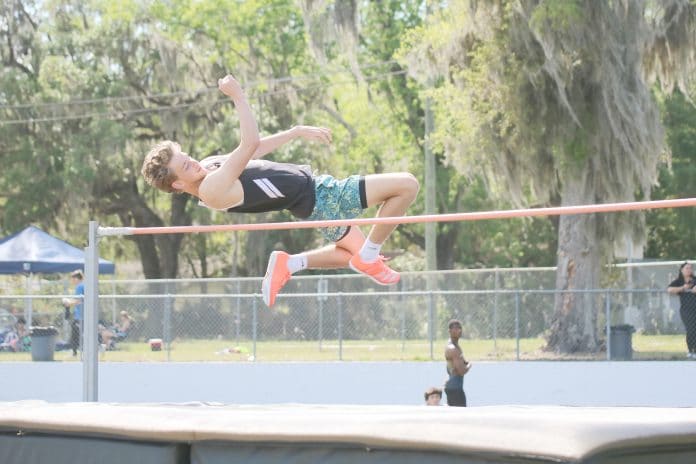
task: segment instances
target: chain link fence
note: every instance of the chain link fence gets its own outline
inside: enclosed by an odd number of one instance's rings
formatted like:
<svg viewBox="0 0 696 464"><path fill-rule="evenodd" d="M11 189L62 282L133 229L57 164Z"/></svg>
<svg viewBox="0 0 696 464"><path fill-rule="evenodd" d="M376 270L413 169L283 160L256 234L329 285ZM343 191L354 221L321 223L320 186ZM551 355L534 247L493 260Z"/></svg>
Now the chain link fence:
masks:
<svg viewBox="0 0 696 464"><path fill-rule="evenodd" d="M633 359L680 359L685 351L684 330L678 314L678 299L668 295L664 289L675 275L679 263L663 263L646 266L613 266L606 275L607 288L571 292L589 300L590 320L594 321L601 348L596 352L562 356L545 349L547 336L554 320L554 302L560 293L554 289L555 268L466 270L431 273L404 273L399 285L380 288L361 276L348 274L293 277L279 296L275 306L269 310L259 297L261 278L149 280L100 280L99 319L103 330L118 324L120 311L127 311L133 322L126 337L101 353L101 361L211 361L422 360L441 359L447 337L447 321L453 317L462 320L463 330L462 348L468 358L481 360L584 359L608 359L607 341L612 335L612 327L630 325L633 333ZM69 295L64 282L43 282L39 296L33 286L27 295L0 295L0 324L9 325L16 316L29 317L33 325L50 325L59 328L59 342L69 340L70 323L60 300Z"/></svg>

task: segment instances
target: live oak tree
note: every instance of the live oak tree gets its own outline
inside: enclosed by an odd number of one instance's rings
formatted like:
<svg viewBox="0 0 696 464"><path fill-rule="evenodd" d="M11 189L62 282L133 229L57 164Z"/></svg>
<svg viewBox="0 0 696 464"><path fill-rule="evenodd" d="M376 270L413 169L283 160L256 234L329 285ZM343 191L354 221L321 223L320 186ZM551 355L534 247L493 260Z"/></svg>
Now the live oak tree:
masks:
<svg viewBox="0 0 696 464"><path fill-rule="evenodd" d="M648 199L656 179L657 167L665 154L664 133L651 85L657 81L665 91L684 86L694 67L695 6L687 0L601 2L524 0L491 2L459 1L432 15L429 25L413 32L406 59L410 71L422 81L435 80L436 137L449 162L463 170L480 173L488 180L490 191L522 205L575 205ZM611 256L614 241L628 233L636 240L644 240L644 219L642 214L562 215L558 225L556 288L560 291L598 288L601 264ZM558 352L596 351L600 346L597 325L598 301L588 293L558 293L547 347Z"/></svg>

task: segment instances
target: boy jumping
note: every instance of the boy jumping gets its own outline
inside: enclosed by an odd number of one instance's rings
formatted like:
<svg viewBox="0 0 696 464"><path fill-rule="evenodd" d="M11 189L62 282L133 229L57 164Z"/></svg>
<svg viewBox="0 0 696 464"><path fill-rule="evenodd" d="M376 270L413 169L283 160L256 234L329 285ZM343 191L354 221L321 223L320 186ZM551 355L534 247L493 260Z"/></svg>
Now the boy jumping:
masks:
<svg viewBox="0 0 696 464"><path fill-rule="evenodd" d="M185 192L199 198L201 206L231 212L267 212L287 209L296 217L307 220L351 219L360 215L363 209L380 204L377 217L402 217L416 197L419 187L418 180L409 173L392 173L350 176L342 181L327 175L313 175L309 166L273 162L259 159L296 137L331 144L331 133L329 129L309 126L298 126L268 137L260 138L256 122L241 86L233 76L229 75L218 81L219 90L233 100L240 119L240 142L234 151L226 155L209 157L199 162L191 158L173 141L160 142L145 157L141 173L149 184L165 192ZM324 269L349 267L382 285L396 284L401 276L385 264L380 252L381 246L397 225L379 224L372 227L367 239L358 227L336 227L320 228L322 235L334 244L314 250L292 255L282 251L271 252L262 287L263 300L269 307L273 306L277 295L293 274L304 269Z"/></svg>

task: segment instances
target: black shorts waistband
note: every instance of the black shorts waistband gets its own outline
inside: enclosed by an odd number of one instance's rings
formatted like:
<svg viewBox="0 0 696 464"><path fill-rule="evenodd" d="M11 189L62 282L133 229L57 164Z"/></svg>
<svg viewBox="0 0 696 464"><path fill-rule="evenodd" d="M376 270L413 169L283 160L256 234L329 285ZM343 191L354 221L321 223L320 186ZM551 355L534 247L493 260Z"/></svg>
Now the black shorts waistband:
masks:
<svg viewBox="0 0 696 464"><path fill-rule="evenodd" d="M364 176L360 176L359 181L359 190L361 206L364 210L368 208L368 204L366 194L365 178Z"/></svg>

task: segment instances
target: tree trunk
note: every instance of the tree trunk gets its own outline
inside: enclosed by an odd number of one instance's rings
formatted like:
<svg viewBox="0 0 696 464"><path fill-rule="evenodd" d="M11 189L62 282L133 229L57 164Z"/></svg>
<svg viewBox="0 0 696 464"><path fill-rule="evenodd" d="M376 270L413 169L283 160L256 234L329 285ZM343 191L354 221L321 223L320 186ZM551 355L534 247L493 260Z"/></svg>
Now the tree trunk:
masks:
<svg viewBox="0 0 696 464"><path fill-rule="evenodd" d="M176 278L178 275L178 261L179 253L184 234L162 234L155 236L155 242L159 253L159 257L161 273L161 278ZM191 225L192 219L190 215L186 210L186 206L190 196L183 194L172 194L170 221L171 226L186 226Z"/></svg>
<svg viewBox="0 0 696 464"><path fill-rule="evenodd" d="M556 288L559 292L555 295L554 306L554 314L551 324L551 331L547 339L547 349L560 353L595 352L598 348L596 295L589 293L577 293L572 290L593 289L598 288L600 265L597 219L595 214L582 214L560 216L558 240ZM593 197L590 185L584 175L566 182L563 188L562 205L566 206L593 203Z"/></svg>
<svg viewBox="0 0 696 464"><path fill-rule="evenodd" d="M102 181L95 183L93 190L95 199L100 199L93 203L93 207L104 215L115 214L119 217L124 227L159 227L165 225L164 221L148 206L143 197L138 193L136 178L132 177L124 180L111 182ZM138 248L145 278L149 279L160 278L175 278L178 274L178 257L184 234L138 235L132 237ZM186 207L190 197L186 195L172 195L170 219L170 224L174 226L191 225L192 221L191 216L187 211Z"/></svg>
<svg viewBox="0 0 696 464"><path fill-rule="evenodd" d="M454 223L447 225L450 227L444 227L438 224L436 229L438 234L436 246L437 250L437 269L445 270L454 269L455 259L457 258L456 254L456 243L459 238L461 229L463 228L463 225L458 223Z"/></svg>

